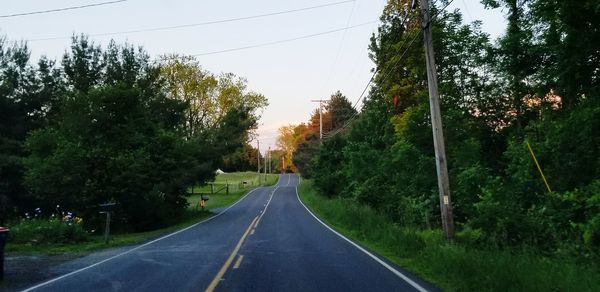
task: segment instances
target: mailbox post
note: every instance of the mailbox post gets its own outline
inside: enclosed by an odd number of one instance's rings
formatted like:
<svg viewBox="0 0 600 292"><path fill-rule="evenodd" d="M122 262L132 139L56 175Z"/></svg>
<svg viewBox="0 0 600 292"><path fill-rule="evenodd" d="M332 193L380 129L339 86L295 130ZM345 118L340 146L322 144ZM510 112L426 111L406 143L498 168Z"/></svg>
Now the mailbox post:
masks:
<svg viewBox="0 0 600 292"><path fill-rule="evenodd" d="M106 244L108 244L109 240L110 226L111 216L111 212L115 210L118 206L118 204L116 203L107 203L103 204L99 205L100 212L98 213L102 214L106 214L105 230L104 235L104 239Z"/></svg>
<svg viewBox="0 0 600 292"><path fill-rule="evenodd" d="M204 210L206 202L207 201L209 200L209 195L201 195L200 204L200 205L202 209L203 210Z"/></svg>
<svg viewBox="0 0 600 292"><path fill-rule="evenodd" d="M0 281L3 280L4 276L4 249L7 238L8 237L9 229L4 227L0 227Z"/></svg>

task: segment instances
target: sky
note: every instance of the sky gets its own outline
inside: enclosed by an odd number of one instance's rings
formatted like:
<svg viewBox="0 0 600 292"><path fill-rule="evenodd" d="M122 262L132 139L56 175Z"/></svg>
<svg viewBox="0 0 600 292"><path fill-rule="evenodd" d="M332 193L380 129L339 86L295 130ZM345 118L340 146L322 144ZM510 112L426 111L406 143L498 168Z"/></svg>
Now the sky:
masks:
<svg viewBox="0 0 600 292"><path fill-rule="evenodd" d="M274 148L278 128L283 125L305 122L318 105L310 100L326 98L339 89L354 104L370 79L374 65L368 57L368 46L371 36L377 29L379 18L387 0L305 0L301 1L261 0L200 1L182 0L131 0L80 9L15 17L1 17L5 15L108 2L112 0L57 0L53 1L31 0L5 1L0 12L0 34L13 41L28 40L33 61L44 55L58 60L68 47L73 33L90 35L129 31L125 33L90 37L96 42L104 46L112 39L120 43L127 42L144 47L151 56L173 53L195 55L204 68L216 74L230 72L247 79L249 90L266 95L270 105L262 112L258 130L261 149ZM495 39L504 32L505 22L502 12L485 10L478 0L454 0L448 9L460 9L466 22L482 20L482 30ZM174 29L135 33L130 31L211 22L302 9L316 6L322 7L256 18ZM297 40L220 53L214 52L294 39L301 38ZM331 32L313 37L302 37Z"/></svg>

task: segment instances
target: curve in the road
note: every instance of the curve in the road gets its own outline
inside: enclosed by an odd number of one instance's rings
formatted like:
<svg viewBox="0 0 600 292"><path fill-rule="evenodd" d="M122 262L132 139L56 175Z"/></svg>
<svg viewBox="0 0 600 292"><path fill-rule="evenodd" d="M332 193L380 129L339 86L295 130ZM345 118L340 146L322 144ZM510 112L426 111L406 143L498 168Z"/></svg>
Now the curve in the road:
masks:
<svg viewBox="0 0 600 292"><path fill-rule="evenodd" d="M234 204L216 215L193 225L100 261L91 256L87 256L87 263L96 262L85 266L76 262L61 270L66 274L36 285L25 290L58 291L234 291L420 291L437 290L436 288L378 257L334 230L314 215L300 200L297 187L300 179L297 175L285 174L280 176L276 186L258 188L248 193Z"/></svg>

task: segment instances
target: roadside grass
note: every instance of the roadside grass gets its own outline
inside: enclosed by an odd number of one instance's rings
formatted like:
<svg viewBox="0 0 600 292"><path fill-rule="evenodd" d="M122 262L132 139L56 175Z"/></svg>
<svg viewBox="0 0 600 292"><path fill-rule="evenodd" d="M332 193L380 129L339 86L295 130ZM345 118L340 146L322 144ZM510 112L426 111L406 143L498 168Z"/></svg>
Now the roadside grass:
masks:
<svg viewBox="0 0 600 292"><path fill-rule="evenodd" d="M594 263L587 259L543 256L532 251L489 249L478 247L468 243L476 239L477 235L474 231L465 231L457 234L456 243L446 243L443 239L441 230L413 230L399 227L367 206L363 206L351 200L338 198L330 199L318 194L310 180L302 180L299 189L299 194L303 202L322 219L337 230L382 256L416 274L446 291L600 291L600 269L598 263Z"/></svg>
<svg viewBox="0 0 600 292"><path fill-rule="evenodd" d="M202 193L209 195L209 199L206 203L206 209L211 210L224 207L232 204L249 191L255 187L258 182L258 178L256 172L244 172L240 173L230 173L220 174L215 181L215 183L222 183L226 181L233 185L239 185L244 181L248 182L254 180L254 186L249 184L243 185L236 190L230 190L229 195L222 191L218 193L210 194L210 186L194 187L194 193L188 197L189 209L192 210L199 210L199 201ZM278 176L277 174L267 174L266 183L263 174L261 180L261 185L266 186L274 185L277 182Z"/></svg>
<svg viewBox="0 0 600 292"><path fill-rule="evenodd" d="M104 241L101 229L100 234L94 235L89 235L86 241L76 243L56 244L43 244L11 243L10 238L7 242L6 249L7 252L24 253L36 253L54 255L54 254L75 253L87 253L104 249L143 243L186 227L196 223L213 215L212 210L225 207L234 203L255 187L247 186L236 191L233 191L228 194L222 193L210 195L210 199L207 202L205 211L196 208L201 194L193 194L188 197L189 206L178 223L167 227L155 230L143 232L123 233L110 234L110 239L108 245ZM236 183L258 175L254 172L244 172L242 173L233 173L221 174L217 176L216 181L232 181ZM277 183L278 174L270 174L262 185L268 186Z"/></svg>
<svg viewBox="0 0 600 292"><path fill-rule="evenodd" d="M264 174L259 175L255 172L234 172L232 173L223 173L216 176L215 181L206 185L199 185L188 188L188 193L211 193L211 188L210 184L214 184L213 191L221 190L219 193L224 192L223 188L227 185L229 185L229 190L233 192L262 185L273 185L277 180L278 174L266 174L266 183Z"/></svg>

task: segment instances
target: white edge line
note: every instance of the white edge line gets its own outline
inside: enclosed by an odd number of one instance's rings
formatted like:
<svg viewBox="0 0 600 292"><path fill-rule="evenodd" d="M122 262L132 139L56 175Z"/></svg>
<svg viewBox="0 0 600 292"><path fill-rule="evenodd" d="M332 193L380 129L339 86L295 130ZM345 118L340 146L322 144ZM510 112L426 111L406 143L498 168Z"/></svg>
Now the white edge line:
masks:
<svg viewBox="0 0 600 292"><path fill-rule="evenodd" d="M352 245L364 253L396 275L412 286L416 289L421 292L428 292L428 290L424 288L414 281L379 258L363 248L362 247L346 237L335 230L318 218L302 201L299 197L298 191L298 187L296 185L296 191L297 199L308 212L319 222L332 232Z"/></svg>
<svg viewBox="0 0 600 292"><path fill-rule="evenodd" d="M36 285L21 291L23 292L27 292L41 287L52 283L62 279L86 270L104 263L119 257L130 253L141 248L149 245L177 234L192 228L198 225L206 222L218 217L243 200L249 195L262 187L258 187L250 191L236 202L228 207L224 210L217 214L201 221L185 228L174 232L136 247L93 264L83 268L79 269L58 277Z"/></svg>

